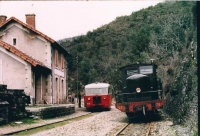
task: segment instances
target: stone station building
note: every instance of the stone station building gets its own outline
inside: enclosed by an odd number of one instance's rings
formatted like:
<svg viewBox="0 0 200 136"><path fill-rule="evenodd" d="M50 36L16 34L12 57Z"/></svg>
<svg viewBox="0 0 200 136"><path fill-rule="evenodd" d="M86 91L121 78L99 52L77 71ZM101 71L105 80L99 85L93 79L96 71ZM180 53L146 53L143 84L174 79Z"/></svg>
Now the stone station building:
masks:
<svg viewBox="0 0 200 136"><path fill-rule="evenodd" d="M26 95L30 96L33 104L58 104L65 103L67 97L68 91L67 77L68 79L67 70L67 63L66 59L69 53L63 48L54 40L36 29L35 16L34 14L28 14L24 17L26 18L26 23L23 22L14 17L7 19L7 17L2 15L0 17L0 84L6 84L8 89L20 89L24 90Z"/></svg>

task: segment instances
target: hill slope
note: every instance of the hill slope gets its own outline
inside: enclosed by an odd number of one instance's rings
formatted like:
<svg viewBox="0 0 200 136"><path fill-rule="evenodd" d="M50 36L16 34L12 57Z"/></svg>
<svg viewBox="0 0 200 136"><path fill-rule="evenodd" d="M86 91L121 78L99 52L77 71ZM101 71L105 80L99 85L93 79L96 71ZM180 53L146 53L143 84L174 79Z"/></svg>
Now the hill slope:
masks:
<svg viewBox="0 0 200 136"><path fill-rule="evenodd" d="M77 37L69 41L60 41L61 45L65 47L72 55L68 59L69 77L71 91L76 90L77 67L78 67L79 89L81 88L81 85L85 85L92 82L109 82L113 87L115 91L118 89L118 80L120 79L119 68L125 65L134 63L138 61L143 62L148 62L153 58L158 65L158 75L162 80L166 98L165 111L173 117L177 123L189 124L191 126L196 126L197 118L197 93L196 58L195 60L197 43L196 28L196 3L194 2L180 1L182 2L169 2L161 3L155 6L132 13L130 16L124 16L116 18L114 21L82 36ZM193 117L188 116L192 113Z"/></svg>

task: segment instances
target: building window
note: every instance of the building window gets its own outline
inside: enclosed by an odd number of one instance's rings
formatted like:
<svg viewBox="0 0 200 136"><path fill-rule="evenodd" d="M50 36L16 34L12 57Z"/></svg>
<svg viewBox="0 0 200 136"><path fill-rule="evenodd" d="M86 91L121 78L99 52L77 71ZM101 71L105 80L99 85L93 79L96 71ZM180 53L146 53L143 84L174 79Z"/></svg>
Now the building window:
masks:
<svg viewBox="0 0 200 136"><path fill-rule="evenodd" d="M14 37L12 40L13 45L17 45L17 39L19 38Z"/></svg>
<svg viewBox="0 0 200 136"><path fill-rule="evenodd" d="M64 86L63 79L61 82L62 86L61 90L63 94L64 90Z"/></svg>
<svg viewBox="0 0 200 136"><path fill-rule="evenodd" d="M64 55L61 55L61 68L64 69L64 64L65 60L64 59Z"/></svg>
<svg viewBox="0 0 200 136"><path fill-rule="evenodd" d="M55 66L58 67L58 51L56 49L55 54Z"/></svg>

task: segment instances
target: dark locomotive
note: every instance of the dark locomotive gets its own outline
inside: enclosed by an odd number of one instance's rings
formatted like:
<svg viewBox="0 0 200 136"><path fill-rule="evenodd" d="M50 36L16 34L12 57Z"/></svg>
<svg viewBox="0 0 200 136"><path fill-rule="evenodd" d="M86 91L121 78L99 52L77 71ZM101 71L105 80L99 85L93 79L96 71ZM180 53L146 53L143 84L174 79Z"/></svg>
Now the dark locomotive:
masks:
<svg viewBox="0 0 200 136"><path fill-rule="evenodd" d="M157 112L157 109L163 108L164 102L162 87L161 81L158 77L157 79L157 74L156 70L158 66L153 63L149 64L142 64L138 63L136 64L128 65L120 68L120 69L122 76L122 80L120 80L120 92L119 92L115 94L116 100L116 102L115 107L121 111L126 113L129 118L133 117L137 115L137 113L143 113L145 116L147 112Z"/></svg>

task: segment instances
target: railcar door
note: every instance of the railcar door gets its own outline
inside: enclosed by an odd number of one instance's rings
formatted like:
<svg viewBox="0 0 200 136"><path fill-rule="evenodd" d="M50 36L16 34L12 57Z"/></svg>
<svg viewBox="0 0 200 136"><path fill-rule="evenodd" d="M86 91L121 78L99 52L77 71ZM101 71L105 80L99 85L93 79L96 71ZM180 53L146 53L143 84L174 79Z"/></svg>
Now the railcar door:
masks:
<svg viewBox="0 0 200 136"><path fill-rule="evenodd" d="M101 96L93 96L93 103L95 106L99 106L97 105L101 104Z"/></svg>

